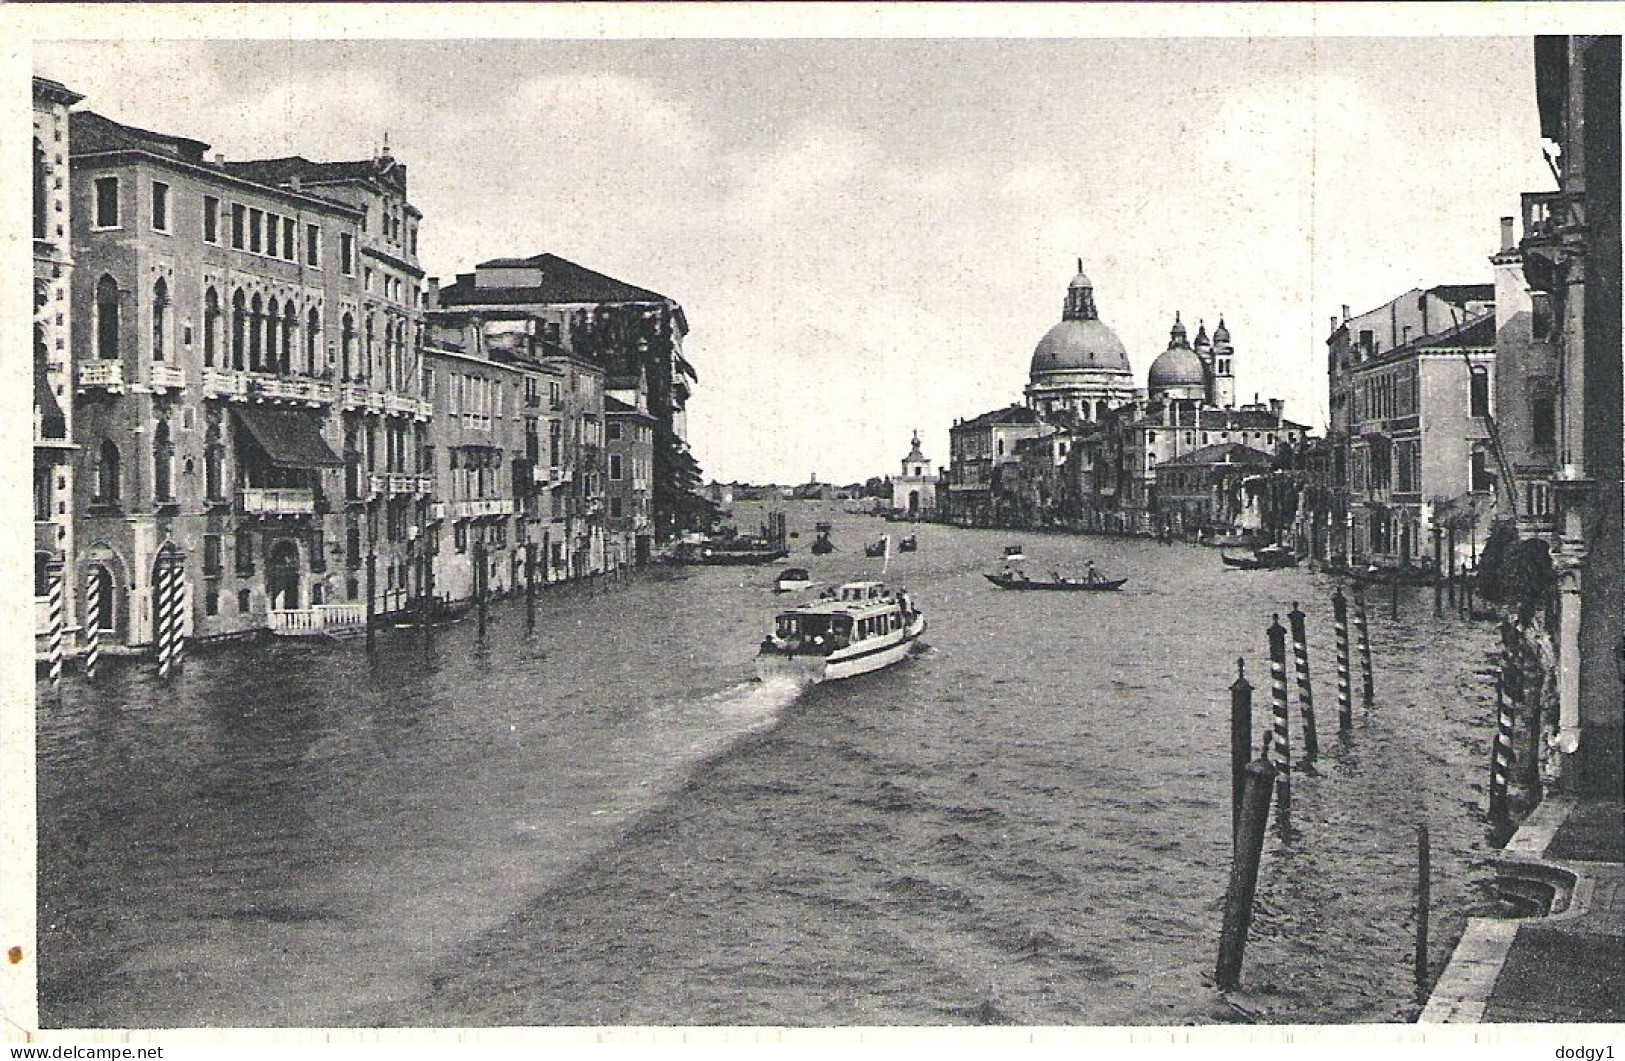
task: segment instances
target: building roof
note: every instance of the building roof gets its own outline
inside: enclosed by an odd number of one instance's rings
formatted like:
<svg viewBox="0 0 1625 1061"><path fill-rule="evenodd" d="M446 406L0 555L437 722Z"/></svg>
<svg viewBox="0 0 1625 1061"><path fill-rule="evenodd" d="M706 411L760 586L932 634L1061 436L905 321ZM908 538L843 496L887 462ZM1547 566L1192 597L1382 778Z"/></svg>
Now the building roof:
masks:
<svg viewBox="0 0 1625 1061"><path fill-rule="evenodd" d="M208 143L155 132L119 123L93 111L74 111L70 116L70 154L77 155L120 150L140 150L166 156L195 165L205 165L205 154L210 147Z"/></svg>
<svg viewBox="0 0 1625 1061"><path fill-rule="evenodd" d="M85 98L83 95L73 91L60 82L35 75L32 79L33 94L36 98L43 99L69 107Z"/></svg>
<svg viewBox="0 0 1625 1061"><path fill-rule="evenodd" d="M1472 346L1494 347L1496 339L1496 327L1494 313L1485 313L1456 325L1442 332L1423 337L1412 344L1419 348L1460 347Z"/></svg>
<svg viewBox="0 0 1625 1061"><path fill-rule="evenodd" d="M1460 305L1472 302L1494 301L1495 296L1494 284L1445 284L1428 288L1426 293L1445 301Z"/></svg>
<svg viewBox="0 0 1625 1061"><path fill-rule="evenodd" d="M604 412L606 416L641 418L655 423L655 417L648 413L607 394L604 397Z"/></svg>
<svg viewBox="0 0 1625 1061"><path fill-rule="evenodd" d="M272 465L288 468L338 467L344 465L320 434L320 418L315 412L254 406L232 406L232 412Z"/></svg>
<svg viewBox="0 0 1625 1061"><path fill-rule="evenodd" d="M1202 409L1200 413L1200 425L1203 430L1307 430L1307 426L1282 418L1278 419L1273 413L1263 409Z"/></svg>
<svg viewBox="0 0 1625 1061"><path fill-rule="evenodd" d="M455 283L441 288L441 305L551 303L675 302L666 296L613 278L552 254L545 253L526 258L501 258L479 263L476 268L502 268L535 270L539 282L534 285L475 287L476 274L459 274Z"/></svg>
<svg viewBox="0 0 1625 1061"><path fill-rule="evenodd" d="M404 195L407 190L407 167L388 155L366 160L329 162L316 162L297 155L280 158L223 163L223 167L227 172L261 183L285 187L297 179L300 183L313 185L370 182L374 181L388 186Z"/></svg>
<svg viewBox="0 0 1625 1061"><path fill-rule="evenodd" d="M1036 411L1024 405L1012 405L1007 407L987 412L971 419L965 420L954 426L953 430L959 430L992 426L1002 424L1040 424L1041 419Z"/></svg>
<svg viewBox="0 0 1625 1061"><path fill-rule="evenodd" d="M1225 464L1237 464L1269 466L1273 459L1269 454L1254 448L1232 442L1206 446L1170 460L1159 463L1156 467L1173 467L1206 466Z"/></svg>

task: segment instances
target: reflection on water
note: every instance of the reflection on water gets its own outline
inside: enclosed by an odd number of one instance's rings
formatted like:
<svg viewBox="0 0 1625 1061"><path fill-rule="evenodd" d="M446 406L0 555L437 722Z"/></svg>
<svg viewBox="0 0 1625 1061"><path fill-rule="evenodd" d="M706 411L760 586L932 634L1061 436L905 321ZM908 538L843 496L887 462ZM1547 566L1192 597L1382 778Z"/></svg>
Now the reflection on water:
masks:
<svg viewBox="0 0 1625 1061"><path fill-rule="evenodd" d="M595 1023L1184 1023L1236 1019L1209 985L1229 860L1228 689L1240 654L1258 686L1254 730L1268 722L1264 626L1298 599L1308 613L1322 750L1316 771L1295 778L1293 842L1270 838L1245 973L1247 1011L1264 1020L1307 1023L1409 1019L1414 824L1427 820L1434 839L1435 966L1480 895L1481 801L1490 707L1476 674L1493 632L1431 617L1431 599L1407 598L1398 624L1374 607L1378 704L1337 734L1328 579L1302 571L1230 572L1211 550L1134 541L1027 535L1030 570L1080 571L1086 558L1130 583L1118 594L1009 594L984 582L1010 534L921 526L919 552L891 558L887 579L914 592L930 619L929 650L889 671L807 689L751 681L751 654L778 607L769 568L666 569L616 589L550 588L529 636L522 602L496 605L486 645L476 645L474 625L383 634L376 651L275 642L190 656L183 676L164 687L143 668L115 668L94 688L70 681L62 707L43 706L39 718L41 1011L47 1025ZM834 518L838 553L794 556L824 582L879 571L858 546L882 525L830 509L795 505L791 529Z"/></svg>

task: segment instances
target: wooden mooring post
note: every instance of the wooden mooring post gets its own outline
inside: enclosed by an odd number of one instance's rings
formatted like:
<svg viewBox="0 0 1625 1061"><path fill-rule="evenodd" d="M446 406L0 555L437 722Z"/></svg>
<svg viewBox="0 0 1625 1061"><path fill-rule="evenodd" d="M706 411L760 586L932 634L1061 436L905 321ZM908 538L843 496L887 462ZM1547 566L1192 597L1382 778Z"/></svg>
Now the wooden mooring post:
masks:
<svg viewBox="0 0 1625 1061"><path fill-rule="evenodd" d="M1274 615L1268 631L1271 664L1272 706L1273 728L1270 746L1270 757L1278 772L1277 782L1279 789L1277 809L1282 830L1286 832L1290 826L1290 750L1288 734L1288 714L1286 668L1285 629L1280 623L1278 615Z"/></svg>
<svg viewBox="0 0 1625 1061"><path fill-rule="evenodd" d="M377 550L369 550L366 558L365 579L366 584L365 633L365 646L370 655L375 649L376 580Z"/></svg>
<svg viewBox="0 0 1625 1061"><path fill-rule="evenodd" d="M1441 571L1441 549L1442 529L1436 525L1432 529L1433 553L1433 597L1434 601L1433 610L1435 617L1442 617L1442 607L1443 583Z"/></svg>
<svg viewBox="0 0 1625 1061"><path fill-rule="evenodd" d="M1293 641L1293 649L1299 707L1303 722L1304 762L1313 762L1318 756L1318 740L1306 635L1306 616L1295 600L1288 617Z"/></svg>
<svg viewBox="0 0 1625 1061"><path fill-rule="evenodd" d="M535 571L536 543L526 541L525 546L525 576L526 598L527 633L533 633L535 628L535 617L536 613L535 598Z"/></svg>
<svg viewBox="0 0 1625 1061"><path fill-rule="evenodd" d="M473 588L476 598L477 622L477 638L482 644L485 640L487 629L487 566L484 540L475 541L474 554L475 569L473 583Z"/></svg>
<svg viewBox="0 0 1625 1061"><path fill-rule="evenodd" d="M1247 764L1245 771L1240 826L1233 854L1233 866L1226 897L1216 970L1216 984L1222 991L1239 987L1245 947L1251 921L1263 844L1268 822L1271 794L1276 782L1276 769L1266 757Z"/></svg>
<svg viewBox="0 0 1625 1061"><path fill-rule="evenodd" d="M1429 827L1425 822L1417 825L1417 886L1414 973L1417 1002L1426 1003L1431 983L1429 957L1428 953L1429 939L1431 868Z"/></svg>
<svg viewBox="0 0 1625 1061"><path fill-rule="evenodd" d="M1231 746L1233 845L1239 843L1240 831L1240 819L1246 767L1251 755L1252 717L1252 699L1253 687L1246 677L1244 659L1237 658L1238 677L1231 685Z"/></svg>
<svg viewBox="0 0 1625 1061"><path fill-rule="evenodd" d="M1340 731L1346 732L1352 729L1349 635L1347 598L1340 586L1333 594L1334 630L1336 645L1336 669L1339 725Z"/></svg>
<svg viewBox="0 0 1625 1061"><path fill-rule="evenodd" d="M1357 591L1355 595L1354 623L1362 665L1362 704L1364 708L1369 709L1374 705L1373 668L1366 607L1363 595Z"/></svg>
<svg viewBox="0 0 1625 1061"><path fill-rule="evenodd" d="M1503 671L1498 669L1494 677L1495 691L1496 730L1492 746L1492 757L1488 801L1489 820L1492 826L1499 830L1508 826L1510 822L1508 791L1513 756L1512 743L1512 720L1505 696Z"/></svg>

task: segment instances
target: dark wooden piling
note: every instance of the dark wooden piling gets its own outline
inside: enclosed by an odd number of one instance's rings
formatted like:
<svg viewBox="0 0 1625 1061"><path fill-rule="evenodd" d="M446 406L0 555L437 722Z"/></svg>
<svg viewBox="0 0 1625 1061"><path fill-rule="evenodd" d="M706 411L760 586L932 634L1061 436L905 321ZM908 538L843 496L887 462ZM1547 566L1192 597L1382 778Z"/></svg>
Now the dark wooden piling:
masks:
<svg viewBox="0 0 1625 1061"><path fill-rule="evenodd" d="M1274 615L1268 631L1271 665L1273 731L1271 741L1271 758L1278 771L1278 810L1283 833L1290 827L1290 751L1288 728L1285 629L1280 622L1278 615Z"/></svg>
<svg viewBox="0 0 1625 1061"><path fill-rule="evenodd" d="M1448 530L1447 537L1447 580L1448 602L1451 609L1455 610L1458 605L1456 578L1456 542L1455 531L1453 527Z"/></svg>
<svg viewBox="0 0 1625 1061"><path fill-rule="evenodd" d="M1248 764L1245 771L1240 828L1233 855L1232 874L1227 892L1216 971L1217 986L1222 990L1230 990L1239 986L1245 947L1251 921L1263 844L1268 822L1271 793L1276 781L1276 771L1268 759L1262 758Z"/></svg>
<svg viewBox="0 0 1625 1061"><path fill-rule="evenodd" d="M1431 986L1429 955L1429 938L1431 866L1429 828L1425 822L1417 825L1417 889L1414 970L1417 1003L1425 1003Z"/></svg>
<svg viewBox="0 0 1625 1061"><path fill-rule="evenodd" d="M1400 577L1399 572L1396 568L1390 574L1389 582L1390 594L1390 612L1392 620L1397 621L1399 616Z"/></svg>
<svg viewBox="0 0 1625 1061"><path fill-rule="evenodd" d="M473 583L473 590L476 598L477 620L477 637L482 643L486 638L487 624L486 565L485 546L483 540L476 540L474 547L474 559L475 567Z"/></svg>
<svg viewBox="0 0 1625 1061"><path fill-rule="evenodd" d="M1298 699L1303 725L1303 741L1305 762L1313 762L1318 756L1318 740L1306 635L1306 617L1296 601L1288 615L1292 636Z"/></svg>
<svg viewBox="0 0 1625 1061"><path fill-rule="evenodd" d="M1244 658L1237 658L1238 678L1231 684L1231 738L1233 844L1239 842L1240 818L1246 766L1251 757L1252 709L1252 686L1245 676Z"/></svg>
<svg viewBox="0 0 1625 1061"><path fill-rule="evenodd" d="M367 652L372 653L375 648L375 629L376 603L375 599L377 555L376 550L369 550L366 559L365 579L366 583L365 632L365 644Z"/></svg>
<svg viewBox="0 0 1625 1061"><path fill-rule="evenodd" d="M535 624L535 558L536 546L534 542L525 542L525 575L527 632L534 632Z"/></svg>
<svg viewBox="0 0 1625 1061"><path fill-rule="evenodd" d="M1441 572L1441 547L1442 531L1440 527L1436 525L1432 528L1433 554L1433 582L1434 614L1436 618L1442 616L1442 605L1443 583Z"/></svg>

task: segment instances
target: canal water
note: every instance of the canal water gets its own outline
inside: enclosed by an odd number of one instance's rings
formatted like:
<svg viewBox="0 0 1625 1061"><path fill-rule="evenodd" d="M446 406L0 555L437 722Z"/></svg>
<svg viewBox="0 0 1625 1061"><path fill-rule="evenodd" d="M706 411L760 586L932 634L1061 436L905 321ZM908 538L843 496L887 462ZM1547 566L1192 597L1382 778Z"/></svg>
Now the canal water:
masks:
<svg viewBox="0 0 1625 1061"><path fill-rule="evenodd" d="M38 721L40 1009L45 1026L773 1024L787 1025L1345 1023L1413 1020L1415 825L1430 825L1433 853L1432 966L1441 966L1468 916L1491 908L1482 806L1493 711L1485 669L1492 627L1432 617L1431 590L1406 590L1398 623L1373 602L1377 703L1337 733L1329 578L1305 571L1232 572L1212 549L1132 540L1025 534L1029 574L1081 570L1085 560L1130 581L1119 594L1011 594L983 581L1014 534L922 525L919 552L892 557L886 579L913 592L929 618L926 651L890 671L808 689L753 681L750 660L777 607L770 568L653 569L618 587L551 587L539 597L536 634L527 636L523 600L496 604L484 646L471 619L435 632L386 631L370 660L362 646L268 642L191 655L179 679L160 685L147 665L110 668L94 685L70 679L60 704L42 701ZM1210 983L1230 863L1229 688L1240 655L1256 685L1254 731L1268 725L1267 624L1298 599L1307 612L1322 756L1294 779L1292 833L1267 840L1243 990L1225 1001ZM907 529L826 506L791 505L796 557L825 582L878 573L861 542ZM837 553L816 559L804 551L816 519L834 519Z"/></svg>

